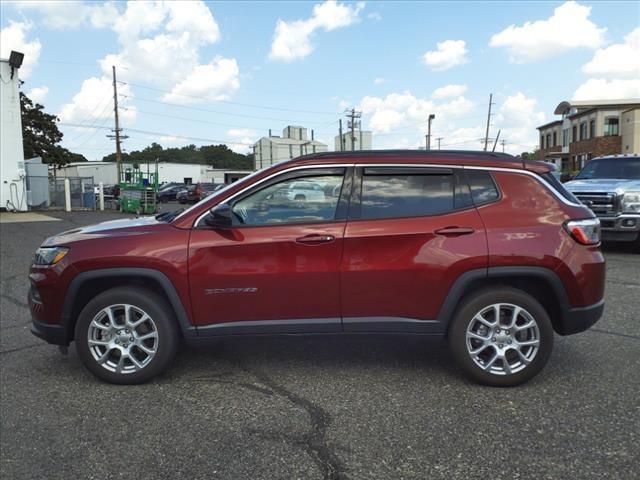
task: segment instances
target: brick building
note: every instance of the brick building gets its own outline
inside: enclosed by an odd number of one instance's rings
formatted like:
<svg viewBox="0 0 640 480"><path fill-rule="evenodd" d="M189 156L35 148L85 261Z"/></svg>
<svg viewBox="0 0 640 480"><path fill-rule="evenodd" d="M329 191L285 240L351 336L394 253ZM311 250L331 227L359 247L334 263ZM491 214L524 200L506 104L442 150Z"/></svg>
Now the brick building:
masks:
<svg viewBox="0 0 640 480"><path fill-rule="evenodd" d="M592 158L606 155L640 153L640 99L632 100L572 101L562 101L553 112L562 118L538 127L540 135L540 159L554 163L562 173L573 173L579 170Z"/></svg>

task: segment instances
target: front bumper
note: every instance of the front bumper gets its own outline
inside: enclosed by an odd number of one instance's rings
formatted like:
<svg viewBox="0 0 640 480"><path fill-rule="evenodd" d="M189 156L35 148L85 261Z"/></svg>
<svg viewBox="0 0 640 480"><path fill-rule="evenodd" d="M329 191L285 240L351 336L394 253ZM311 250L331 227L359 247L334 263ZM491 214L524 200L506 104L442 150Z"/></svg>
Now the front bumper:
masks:
<svg viewBox="0 0 640 480"><path fill-rule="evenodd" d="M40 322L34 318L32 320L31 332L36 336L51 344L68 346L70 344L66 329L61 325L53 325Z"/></svg>
<svg viewBox="0 0 640 480"><path fill-rule="evenodd" d="M615 217L598 217L600 221L602 234L601 235L602 240L607 241L626 241L633 242L640 236L640 215L634 214L622 214Z"/></svg>
<svg viewBox="0 0 640 480"><path fill-rule="evenodd" d="M584 307L572 308L564 311L556 328L557 333L561 335L569 335L579 333L588 329L596 323L602 316L604 309L604 298L594 304Z"/></svg>

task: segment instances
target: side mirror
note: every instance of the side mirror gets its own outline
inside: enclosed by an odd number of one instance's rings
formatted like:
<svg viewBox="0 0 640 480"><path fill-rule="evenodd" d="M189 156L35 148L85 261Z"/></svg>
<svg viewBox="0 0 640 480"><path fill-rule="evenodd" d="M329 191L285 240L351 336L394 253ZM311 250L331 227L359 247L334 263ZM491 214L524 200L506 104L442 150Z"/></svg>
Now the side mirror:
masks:
<svg viewBox="0 0 640 480"><path fill-rule="evenodd" d="M210 227L217 229L227 229L232 227L231 205L224 203L226 204L220 204L211 209L209 213L205 218L205 223Z"/></svg>

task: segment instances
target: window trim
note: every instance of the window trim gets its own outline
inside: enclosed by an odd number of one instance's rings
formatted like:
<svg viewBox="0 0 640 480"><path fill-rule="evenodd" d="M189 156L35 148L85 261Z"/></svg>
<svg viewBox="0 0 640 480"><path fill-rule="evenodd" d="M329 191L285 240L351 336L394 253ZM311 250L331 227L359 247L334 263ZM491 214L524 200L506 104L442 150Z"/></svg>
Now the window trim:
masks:
<svg viewBox="0 0 640 480"><path fill-rule="evenodd" d="M576 207L583 207L583 204L570 202L558 192L545 180L539 175L534 172L521 168L470 166L466 165L434 164L420 163L340 163L338 162L333 164L313 165L304 165L290 168L286 170L276 172L269 176L263 178L226 198L225 201L227 203L243 193L281 174L286 173L309 169L341 167L345 168L368 167L379 167L383 166L398 167L443 168L486 170L493 174L495 172L503 172L522 175L529 176L535 179L554 194L558 200L567 205ZM203 213L201 213L195 220L191 228L200 228L199 224L209 213L212 208L221 202L212 203ZM356 177L354 175L354 185L357 185Z"/></svg>
<svg viewBox="0 0 640 480"><path fill-rule="evenodd" d="M250 186L246 189L225 200L224 203L229 204L231 208L238 202L258 192L275 184L291 179L299 179L321 175L342 176L342 182L340 194L333 219L329 220L307 221L251 225L240 224L236 225L231 225L233 229L256 228L280 226L280 227L334 223L346 222L346 212L348 208L348 204L351 185L349 185L349 192L346 193L347 179L351 180L349 174L354 168L349 165L318 165L316 166L307 166L297 169L282 171ZM205 216L209 213L210 209L197 219L194 228L210 229L207 225L201 223ZM343 206L346 200L347 206Z"/></svg>
<svg viewBox="0 0 640 480"><path fill-rule="evenodd" d="M465 206L450 209L443 212L437 213L418 215L410 215L375 218L362 218L361 214L363 187L364 177L366 173L366 169L379 170L385 170L385 173L369 173L370 176L383 175L410 175L414 174L423 175L451 175L454 179L453 185L454 199L455 205L455 199L456 181L466 182L468 188L470 189L466 175L463 174L464 168L459 166L405 165L365 164L355 165L355 179L354 183L355 187L352 195L347 222L380 221L419 218L436 217L451 214L475 208L472 196L470 192L470 204ZM431 171L428 173L421 173L426 169Z"/></svg>

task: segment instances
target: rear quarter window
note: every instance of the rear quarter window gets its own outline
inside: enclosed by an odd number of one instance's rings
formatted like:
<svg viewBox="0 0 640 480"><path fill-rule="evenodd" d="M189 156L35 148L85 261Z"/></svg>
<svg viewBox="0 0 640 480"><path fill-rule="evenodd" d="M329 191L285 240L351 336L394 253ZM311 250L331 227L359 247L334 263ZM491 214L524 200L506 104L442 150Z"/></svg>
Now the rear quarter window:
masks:
<svg viewBox="0 0 640 480"><path fill-rule="evenodd" d="M476 170L468 169L465 170L469 184L473 201L476 206L493 202L499 199L500 195L498 189L490 172L483 170Z"/></svg>

